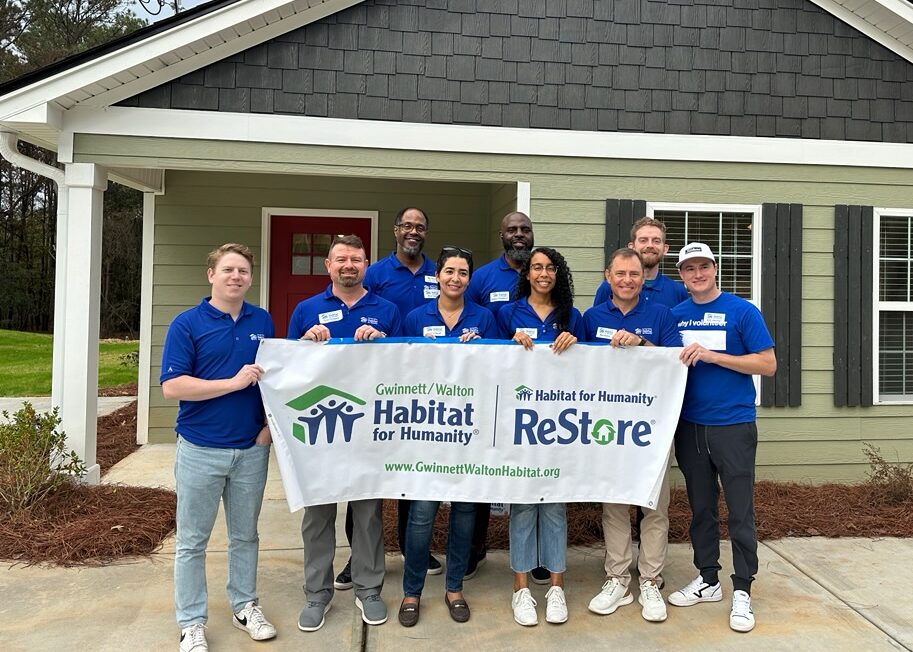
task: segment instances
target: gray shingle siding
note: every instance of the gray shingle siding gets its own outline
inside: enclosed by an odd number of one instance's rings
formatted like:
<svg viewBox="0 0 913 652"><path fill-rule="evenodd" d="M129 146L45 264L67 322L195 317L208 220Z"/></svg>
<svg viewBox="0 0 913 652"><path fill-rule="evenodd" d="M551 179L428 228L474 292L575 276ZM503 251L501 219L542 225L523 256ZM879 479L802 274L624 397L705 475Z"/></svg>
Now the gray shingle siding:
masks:
<svg viewBox="0 0 913 652"><path fill-rule="evenodd" d="M369 0L122 102L129 106L324 116L340 118L563 129L860 140L913 143L913 65L807 0Z"/></svg>

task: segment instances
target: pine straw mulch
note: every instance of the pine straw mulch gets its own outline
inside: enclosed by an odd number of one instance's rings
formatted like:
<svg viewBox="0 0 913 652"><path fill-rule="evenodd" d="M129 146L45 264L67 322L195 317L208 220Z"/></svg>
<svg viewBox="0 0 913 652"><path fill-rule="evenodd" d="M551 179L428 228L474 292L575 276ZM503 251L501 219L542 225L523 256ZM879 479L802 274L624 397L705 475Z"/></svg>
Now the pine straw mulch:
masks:
<svg viewBox="0 0 913 652"><path fill-rule="evenodd" d="M119 485L86 486L73 483L65 485L41 502L15 513L0 512L0 559L27 565L39 564L69 566L82 565L100 566L128 557L149 555L159 548L164 540L174 531L176 500L174 492L165 489ZM136 401L98 420L97 460L104 474L116 463L135 450Z"/></svg>
<svg viewBox="0 0 913 652"><path fill-rule="evenodd" d="M89 486L67 485L41 503L16 514L0 513L0 559L22 564L75 565L103 565L130 556L145 556L153 553L174 530L175 493L164 489L110 485ZM913 501L893 503L882 498L877 487L867 482L854 485L829 484L817 486L788 483L759 482L754 489L759 539L814 536L839 537L913 537ZM98 420L97 459L104 473L137 448L135 442L136 402ZM602 545L601 506L594 503L568 504L568 545ZM690 511L683 488L672 489L669 542L687 542ZM498 549L508 548L508 518L492 517L488 537L488 546ZM385 544L388 551L396 551L396 501L384 501ZM448 507L442 506L436 524L432 549L441 552L446 548ZM721 501L721 531L727 537L725 504ZM122 396L137 391L127 385Z"/></svg>
<svg viewBox="0 0 913 652"><path fill-rule="evenodd" d="M126 384L103 388L98 389L98 395L104 397L136 396L138 392L138 383L128 383Z"/></svg>
<svg viewBox="0 0 913 652"><path fill-rule="evenodd" d="M826 484L818 486L762 481L755 485L756 520L759 540L811 536L840 537L913 537L913 500L891 504L880 497L878 488L866 483L851 485ZM568 525L568 545L602 545L601 505L590 503L577 503L567 505ZM669 512L670 519L669 542L687 542L691 515L684 488L673 488ZM496 549L508 549L508 518L492 516L488 534L488 547ZM398 551L396 528L396 501L384 501L384 524L385 546L388 551ZM437 553L446 550L448 509L445 504L440 510L435 524L432 547ZM725 503L720 499L720 525L723 538L728 538Z"/></svg>

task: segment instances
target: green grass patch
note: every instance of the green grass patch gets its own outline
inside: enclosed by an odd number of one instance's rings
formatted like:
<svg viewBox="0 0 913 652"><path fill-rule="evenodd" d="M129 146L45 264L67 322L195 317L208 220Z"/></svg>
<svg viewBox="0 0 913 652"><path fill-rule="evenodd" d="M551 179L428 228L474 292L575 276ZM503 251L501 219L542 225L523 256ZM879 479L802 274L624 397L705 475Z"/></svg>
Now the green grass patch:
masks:
<svg viewBox="0 0 913 652"><path fill-rule="evenodd" d="M5 330L0 329L0 396L45 396L51 394L52 342L52 335ZM99 387L103 388L137 382L137 369L132 366L123 366L121 356L138 350L138 341L105 341L100 343L99 360Z"/></svg>

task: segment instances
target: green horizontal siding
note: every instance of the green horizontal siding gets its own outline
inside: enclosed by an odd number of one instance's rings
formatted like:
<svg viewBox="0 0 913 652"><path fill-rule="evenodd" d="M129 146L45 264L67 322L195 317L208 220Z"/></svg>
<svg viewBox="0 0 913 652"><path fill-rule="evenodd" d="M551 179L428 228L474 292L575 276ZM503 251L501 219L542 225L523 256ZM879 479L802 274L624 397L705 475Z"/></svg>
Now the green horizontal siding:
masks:
<svg viewBox="0 0 913 652"><path fill-rule="evenodd" d="M586 309L602 276L605 198L627 197L666 202L759 204L766 202L803 203L803 242L802 407L760 409L759 478L816 482L860 480L867 470L861 442L875 440L889 459L913 461L913 435L906 424L913 415L913 406L833 408L833 229L835 204L860 204L889 207L913 207L910 171L846 167L620 160L375 150L335 147L211 142L76 135L76 160L123 166L167 168L166 195L157 200L153 325L153 360L159 360L161 340L173 314L199 300L206 288L201 261L208 249L206 228L216 226L215 238L224 242L223 232L255 239L258 247L260 206L367 209L381 211L381 243L389 229L392 214L402 202L424 205L432 216L433 243L461 243L494 257L500 250L497 232L501 215L513 206L516 180L531 183L531 209L537 244L558 246L574 271L578 307ZM173 438L173 407L153 386L150 441Z"/></svg>

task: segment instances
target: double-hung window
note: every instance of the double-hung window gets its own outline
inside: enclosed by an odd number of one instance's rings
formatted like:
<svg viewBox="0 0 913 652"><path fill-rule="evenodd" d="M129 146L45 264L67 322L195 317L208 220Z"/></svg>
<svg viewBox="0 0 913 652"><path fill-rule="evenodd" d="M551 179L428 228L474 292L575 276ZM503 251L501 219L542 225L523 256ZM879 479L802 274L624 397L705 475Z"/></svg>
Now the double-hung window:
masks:
<svg viewBox="0 0 913 652"><path fill-rule="evenodd" d="M875 306L873 313L874 350L876 391L875 403L913 403L913 209L876 209L874 211L874 241L873 270Z"/></svg>
<svg viewBox="0 0 913 652"><path fill-rule="evenodd" d="M647 202L647 215L663 222L666 226L666 238L669 250L662 263L661 272L674 279L679 278L676 266L679 250L689 242L702 242L710 246L717 258L718 265L717 282L720 289L737 295L760 307L760 235L761 205L732 205L686 204Z"/></svg>

